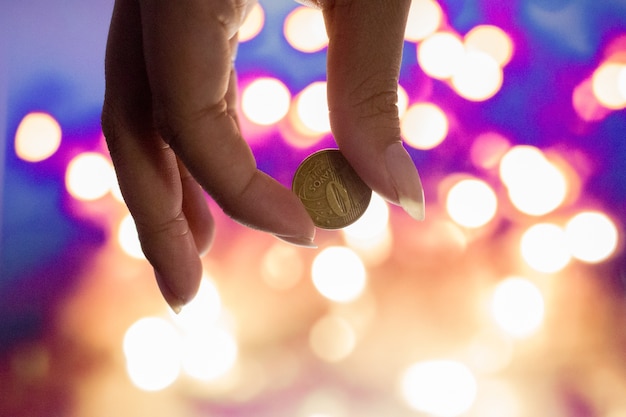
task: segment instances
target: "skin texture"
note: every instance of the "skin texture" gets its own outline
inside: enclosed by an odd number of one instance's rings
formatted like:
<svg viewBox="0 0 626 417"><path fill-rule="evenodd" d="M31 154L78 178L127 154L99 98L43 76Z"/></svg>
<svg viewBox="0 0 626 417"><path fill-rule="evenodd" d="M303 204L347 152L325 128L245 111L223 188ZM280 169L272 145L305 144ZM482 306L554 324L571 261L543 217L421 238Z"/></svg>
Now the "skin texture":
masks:
<svg viewBox="0 0 626 417"><path fill-rule="evenodd" d="M254 2L243 0L116 0L109 33L105 64L106 89L102 118L103 129L125 201L135 221L144 253L154 268L157 281L165 300L176 311L193 298L199 286L202 270L200 258L210 247L214 233L214 223L204 198L205 190L234 220L297 245L313 246L314 225L296 195L257 169L253 154L239 132L236 111L236 75L233 64L237 48L237 32ZM337 0L309 2L323 11L329 36L328 61L328 96L332 131L342 152L369 186L392 203L399 204L415 219L423 219L423 195L418 173L401 143L396 94L404 31L410 0Z"/></svg>

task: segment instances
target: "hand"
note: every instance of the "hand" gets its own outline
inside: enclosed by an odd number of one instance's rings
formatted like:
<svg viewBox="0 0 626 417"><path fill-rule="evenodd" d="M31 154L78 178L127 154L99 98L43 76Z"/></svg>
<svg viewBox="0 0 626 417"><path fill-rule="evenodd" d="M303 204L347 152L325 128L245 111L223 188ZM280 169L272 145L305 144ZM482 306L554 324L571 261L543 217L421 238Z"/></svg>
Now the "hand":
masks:
<svg viewBox="0 0 626 417"><path fill-rule="evenodd" d="M196 294L202 271L200 256L210 248L215 226L203 196L203 187L230 217L248 226L271 233L288 242L313 247L314 226L304 208L293 193L257 169L254 158L238 128L236 109L236 75L233 64L237 48L237 32L254 2L243 0L187 0L183 2L164 0L116 0L110 28L105 65L106 90L102 118L103 129L125 201L135 221L144 253L152 265L162 294L176 312ZM366 183L391 202L400 204L415 218L423 218L423 194L417 171L401 144L396 95L405 22L411 0L338 0L315 4L323 8L330 40L328 54L328 94L332 130L343 153Z"/></svg>

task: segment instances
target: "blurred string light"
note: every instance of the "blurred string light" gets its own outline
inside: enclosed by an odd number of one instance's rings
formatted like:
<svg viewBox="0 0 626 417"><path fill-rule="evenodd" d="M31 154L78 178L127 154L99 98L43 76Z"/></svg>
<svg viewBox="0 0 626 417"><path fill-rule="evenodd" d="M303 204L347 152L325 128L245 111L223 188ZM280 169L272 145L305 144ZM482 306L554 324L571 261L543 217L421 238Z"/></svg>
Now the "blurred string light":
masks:
<svg viewBox="0 0 626 417"><path fill-rule="evenodd" d="M238 35L238 42L245 42L250 40L257 36L263 28L265 21L265 14L261 4L255 3L241 27L239 28Z"/></svg>
<svg viewBox="0 0 626 417"><path fill-rule="evenodd" d="M483 226L492 220L496 214L498 205L496 195L492 188L485 182L480 179L464 179L459 181L451 187L446 198L446 209L451 218L459 225L470 228L477 228Z"/></svg>
<svg viewBox="0 0 626 417"><path fill-rule="evenodd" d="M451 417L460 416L471 408L476 398L478 387L476 379L467 366L459 362L450 360L432 360L415 363L404 372L401 382L401 388L403 397L409 406L416 411L439 417Z"/></svg>
<svg viewBox="0 0 626 417"><path fill-rule="evenodd" d="M439 3L433 0L412 0L405 30L405 39L409 41L416 42L420 41L438 30L442 23L443 17L443 12Z"/></svg>
<svg viewBox="0 0 626 417"><path fill-rule="evenodd" d="M401 132L403 137L408 145L416 149L425 150L433 149L443 142L447 135L449 126L448 119L445 113L436 104L424 102L414 104L405 111L401 121Z"/></svg>
<svg viewBox="0 0 626 417"><path fill-rule="evenodd" d="M254 80L243 89L241 101L241 110L247 119L258 125L267 126L275 124L283 118L287 113L289 109L291 101L291 94L285 85L278 79L267 77L262 77Z"/></svg>
<svg viewBox="0 0 626 417"><path fill-rule="evenodd" d="M342 360L349 356L353 351L356 345L356 334L350 323L340 316L333 314L329 314L318 319L311 329L309 336L309 345L314 354L323 360L329 362L337 362Z"/></svg>
<svg viewBox="0 0 626 417"><path fill-rule="evenodd" d="M319 10L307 7L296 7L285 19L283 31L286 40L296 50L307 53L312 53L317 52L325 48L329 44L322 12Z"/></svg>
<svg viewBox="0 0 626 417"><path fill-rule="evenodd" d="M112 190L116 181L115 173L111 161L101 154L94 152L85 152L74 157L67 166L65 178L66 187L71 196L79 200L89 201L96 200L104 196Z"/></svg>
<svg viewBox="0 0 626 417"><path fill-rule="evenodd" d="M551 212L558 208L564 201L567 195L568 185L565 177L561 171L545 157L541 150L533 146L519 145L511 148L501 159L499 169L501 180L507 189L509 198L515 207L523 213L535 216L540 216Z"/></svg>
<svg viewBox="0 0 626 417"><path fill-rule="evenodd" d="M543 321L545 308L543 296L537 286L526 279L518 277L509 277L498 284L494 291L491 304L491 312L495 321L505 332L514 337L519 338L527 337L533 334L541 325Z"/></svg>
<svg viewBox="0 0 626 417"><path fill-rule="evenodd" d="M615 253L618 244L619 236L617 228L611 219L603 213L595 211L586 211L577 214L569 220L565 227L565 231L568 247L573 257L584 262L591 263L597 263L605 260Z"/></svg>
<svg viewBox="0 0 626 417"><path fill-rule="evenodd" d="M525 231L521 238L520 247L522 257L526 262L530 266L537 271L545 273L554 273L560 271L568 265L571 259L564 230L560 227L551 223L540 223L532 226Z"/></svg>
<svg viewBox="0 0 626 417"><path fill-rule="evenodd" d="M315 287L322 295L330 300L337 302L350 302L356 299L361 295L365 288L367 279L365 267L362 261L354 251L346 247L340 246L330 246L321 251L315 258L312 265L312 277Z"/></svg>
<svg viewBox="0 0 626 417"><path fill-rule="evenodd" d="M19 158L29 162L40 162L50 157L59 149L62 138L62 131L60 126L54 117L49 114L40 112L33 112L28 114L23 118L18 126L15 136L15 152Z"/></svg>

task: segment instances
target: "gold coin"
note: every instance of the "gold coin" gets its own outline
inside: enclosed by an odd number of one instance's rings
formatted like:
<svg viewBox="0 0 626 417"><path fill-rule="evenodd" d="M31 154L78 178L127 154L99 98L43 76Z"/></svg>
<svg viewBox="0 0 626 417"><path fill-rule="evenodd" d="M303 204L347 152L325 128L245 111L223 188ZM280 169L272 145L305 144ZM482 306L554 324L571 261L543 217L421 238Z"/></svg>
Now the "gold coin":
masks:
<svg viewBox="0 0 626 417"><path fill-rule="evenodd" d="M313 153L302 162L296 171L292 184L292 190L301 200L316 226L325 229L338 229L349 225L356 221L365 211L371 199L371 190L360 178L338 149L327 149Z"/></svg>

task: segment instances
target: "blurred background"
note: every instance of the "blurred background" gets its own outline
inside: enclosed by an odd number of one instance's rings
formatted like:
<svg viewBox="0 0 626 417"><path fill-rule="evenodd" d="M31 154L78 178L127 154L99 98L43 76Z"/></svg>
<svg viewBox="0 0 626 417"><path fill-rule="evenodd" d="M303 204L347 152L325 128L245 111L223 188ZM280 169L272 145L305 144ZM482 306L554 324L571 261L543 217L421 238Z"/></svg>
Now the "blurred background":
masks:
<svg viewBox="0 0 626 417"><path fill-rule="evenodd" d="M341 231L318 231L315 250L293 247L232 222L208 199L217 222L216 241L204 261L205 276L198 297L178 315L171 314L159 293L147 261L141 255L134 226L121 200L98 120L103 94L103 56L113 0L67 1L2 1L0 36L0 416L131 416L378 417L382 416L561 417L626 417L626 266L624 254L626 195L626 14L625 0L439 0L413 0L406 36L398 102L405 144L421 173L427 201L426 221L416 222L375 195L365 216ZM238 61L242 129L262 169L289 187L295 168L311 151L332 146L325 101L325 57L327 40L320 13L289 1L261 0L242 28Z"/></svg>

